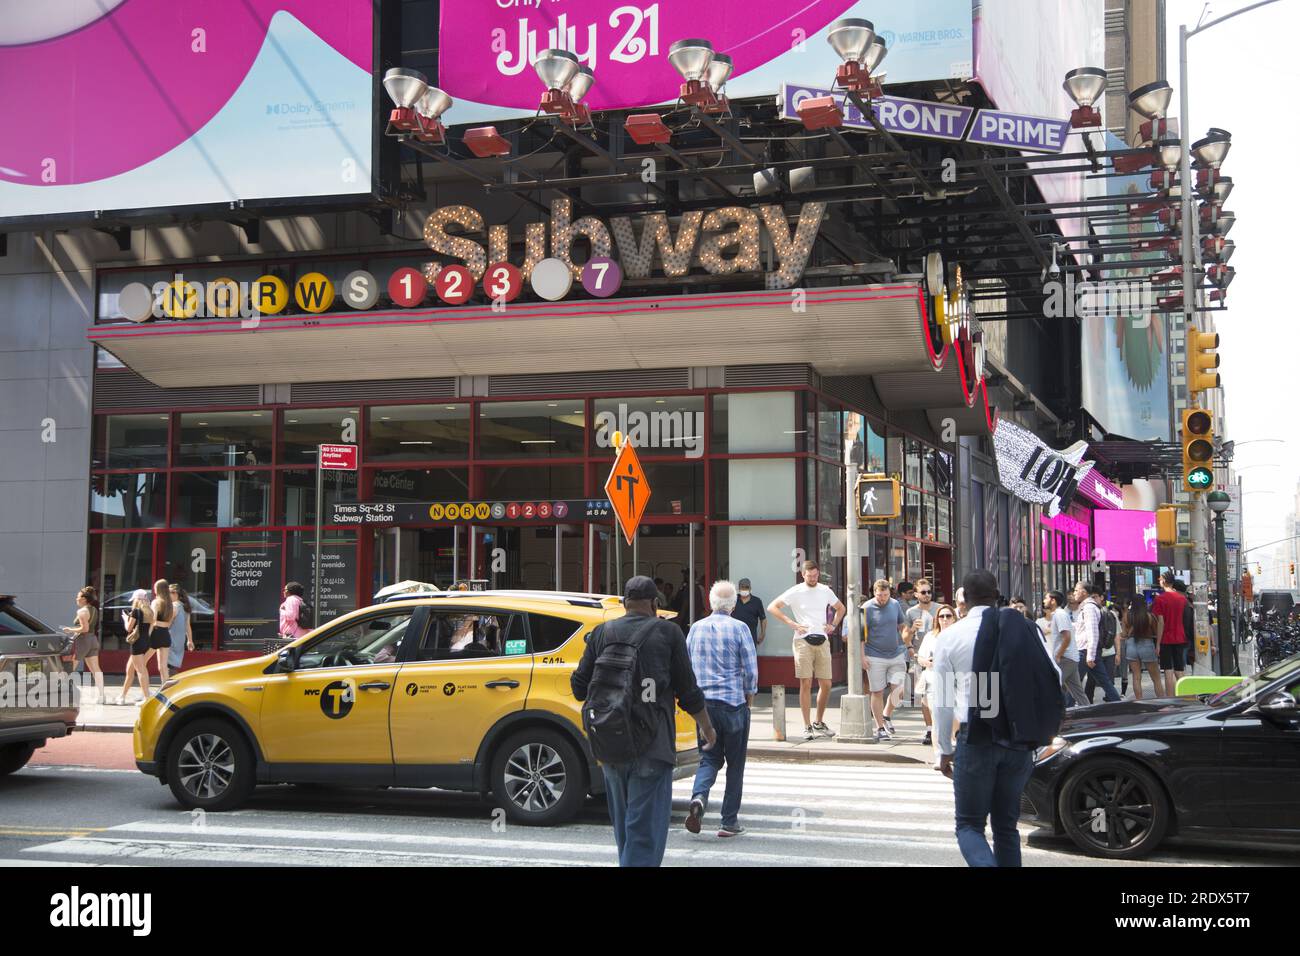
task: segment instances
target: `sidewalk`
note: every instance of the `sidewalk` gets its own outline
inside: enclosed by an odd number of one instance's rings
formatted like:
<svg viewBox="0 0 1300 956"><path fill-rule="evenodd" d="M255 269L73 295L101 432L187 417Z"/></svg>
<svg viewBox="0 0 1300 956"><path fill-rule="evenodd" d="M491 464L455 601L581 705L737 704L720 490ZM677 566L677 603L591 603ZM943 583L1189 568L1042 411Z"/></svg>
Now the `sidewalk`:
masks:
<svg viewBox="0 0 1300 956"><path fill-rule="evenodd" d="M771 693L761 693L756 696L753 707L748 752L749 758L797 761L860 761L931 764L935 759L932 747L922 744L925 728L920 706L911 707L905 703L894 712L893 721L897 733L893 740L882 743L840 743L833 739L817 738L809 742L803 739L804 723L799 709L798 686L786 689L786 741L774 740ZM832 690L824 721L836 732L840 730L839 707L847 688L837 687ZM812 711L815 718L815 692Z"/></svg>
<svg viewBox="0 0 1300 956"><path fill-rule="evenodd" d="M144 700L137 687L128 696L128 705L118 705L94 703L82 703L79 711L76 728L77 732L111 732L128 733L132 732L140 710L139 703ZM117 677L116 683L109 682L106 687L106 698L111 701L117 698L121 685L121 677ZM150 694L156 692L160 685L155 682L150 685ZM86 693L93 701L94 689Z"/></svg>

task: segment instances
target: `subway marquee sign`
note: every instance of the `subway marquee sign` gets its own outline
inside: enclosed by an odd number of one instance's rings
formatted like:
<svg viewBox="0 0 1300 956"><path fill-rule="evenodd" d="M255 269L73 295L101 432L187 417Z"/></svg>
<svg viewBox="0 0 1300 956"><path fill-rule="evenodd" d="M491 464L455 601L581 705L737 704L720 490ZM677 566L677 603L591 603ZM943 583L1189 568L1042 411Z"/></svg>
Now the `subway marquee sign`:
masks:
<svg viewBox="0 0 1300 956"><path fill-rule="evenodd" d="M550 204L550 221L525 224L521 238L506 224L487 225L481 213L467 204L440 207L427 217L423 231L424 243L441 259L418 268L404 266L382 277L363 269L351 270L338 280L312 270L290 281L272 272L244 282L224 275L198 283L178 274L155 283L131 282L118 295L118 311L127 319L251 318L281 314L292 304L310 315L346 308L365 310L376 308L383 296L397 308L417 308L432 296L448 306L475 302L500 307L522 295L526 285L540 299L557 302L581 291L600 299L617 293L625 280L649 279L656 270L667 278L684 277L694 268L715 276L751 274L770 290L794 288L804 273L826 212L826 202L803 203L793 219L783 205L735 206L683 213L674 224L664 212L602 220L594 216L573 217L570 199L558 198ZM771 268L765 268L761 255L764 239L774 254ZM512 240L523 238L523 258L511 260ZM574 261L574 250L585 246L589 252L584 262Z"/></svg>

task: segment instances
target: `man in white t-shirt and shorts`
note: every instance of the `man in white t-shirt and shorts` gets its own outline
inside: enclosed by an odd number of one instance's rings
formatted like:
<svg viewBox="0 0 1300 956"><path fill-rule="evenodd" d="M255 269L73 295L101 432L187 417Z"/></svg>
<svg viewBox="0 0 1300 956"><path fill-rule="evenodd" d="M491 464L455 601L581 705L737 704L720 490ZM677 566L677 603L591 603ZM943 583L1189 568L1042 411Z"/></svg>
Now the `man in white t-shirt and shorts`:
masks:
<svg viewBox="0 0 1300 956"><path fill-rule="evenodd" d="M803 563L803 583L794 586L774 599L767 608L769 614L792 628L794 632L793 650L796 676L800 684L800 707L805 726L804 740L812 740L815 736L834 737L834 732L824 723L824 714L829 700L832 678L829 636L839 625L846 611L845 606L826 585L819 583L819 569L816 561L808 560ZM810 719L812 680L818 680L816 721ZM828 609L834 609L834 619L828 623ZM794 617L787 617L781 608L787 608Z"/></svg>
<svg viewBox="0 0 1300 956"><path fill-rule="evenodd" d="M1045 600L1045 607L1051 626L1046 644L1061 675L1063 695L1067 707L1088 703L1077 670L1078 653L1074 637L1075 627L1064 596L1060 591L1050 591Z"/></svg>

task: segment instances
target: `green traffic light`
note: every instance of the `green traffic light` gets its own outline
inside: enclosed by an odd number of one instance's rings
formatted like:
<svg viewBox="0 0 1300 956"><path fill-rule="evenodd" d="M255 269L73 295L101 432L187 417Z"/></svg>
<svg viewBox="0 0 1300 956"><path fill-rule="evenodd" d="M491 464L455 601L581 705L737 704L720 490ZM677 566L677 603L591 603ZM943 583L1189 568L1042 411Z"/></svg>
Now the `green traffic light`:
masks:
<svg viewBox="0 0 1300 956"><path fill-rule="evenodd" d="M1197 489L1202 489L1210 487L1213 482L1213 474L1208 468L1196 468L1189 471L1186 476L1186 483L1191 487Z"/></svg>

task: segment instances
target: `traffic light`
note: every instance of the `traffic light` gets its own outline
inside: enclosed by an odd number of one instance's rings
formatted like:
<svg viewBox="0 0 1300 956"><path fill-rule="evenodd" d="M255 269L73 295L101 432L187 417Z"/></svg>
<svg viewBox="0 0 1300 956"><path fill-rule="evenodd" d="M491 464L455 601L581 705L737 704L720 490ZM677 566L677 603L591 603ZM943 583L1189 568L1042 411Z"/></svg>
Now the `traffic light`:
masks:
<svg viewBox="0 0 1300 956"><path fill-rule="evenodd" d="M1188 386L1189 394L1195 394L1208 389L1220 387L1220 377L1218 371L1211 371L1219 367L1219 357L1216 351L1219 345L1219 337L1217 333L1203 333L1189 327L1186 332Z"/></svg>
<svg viewBox="0 0 1300 956"><path fill-rule="evenodd" d="M1182 412L1182 438L1184 481L1186 489L1190 491L1207 491L1212 488L1214 481L1212 462L1214 453L1213 438L1213 418L1208 410L1189 407Z"/></svg>
<svg viewBox="0 0 1300 956"><path fill-rule="evenodd" d="M1177 543L1177 509L1170 507L1159 507L1156 512L1157 532L1157 541L1159 545L1171 545Z"/></svg>

